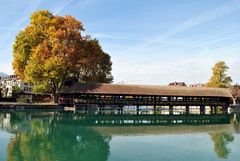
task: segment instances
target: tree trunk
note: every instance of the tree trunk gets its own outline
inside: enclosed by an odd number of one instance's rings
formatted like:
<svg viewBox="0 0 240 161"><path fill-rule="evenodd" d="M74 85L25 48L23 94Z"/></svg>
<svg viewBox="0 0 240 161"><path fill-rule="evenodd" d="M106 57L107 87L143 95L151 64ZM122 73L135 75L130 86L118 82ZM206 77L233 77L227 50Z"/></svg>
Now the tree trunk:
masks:
<svg viewBox="0 0 240 161"><path fill-rule="evenodd" d="M53 88L52 91L52 102L57 103L59 103L59 93L58 93L56 88Z"/></svg>
<svg viewBox="0 0 240 161"><path fill-rule="evenodd" d="M59 103L59 96L56 92L53 96L52 101L55 103Z"/></svg>

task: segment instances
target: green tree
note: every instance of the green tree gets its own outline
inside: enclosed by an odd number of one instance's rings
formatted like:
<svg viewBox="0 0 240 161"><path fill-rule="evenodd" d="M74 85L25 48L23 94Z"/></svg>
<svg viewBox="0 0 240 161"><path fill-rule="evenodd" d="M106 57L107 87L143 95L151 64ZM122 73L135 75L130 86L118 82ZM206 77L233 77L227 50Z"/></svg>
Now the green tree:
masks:
<svg viewBox="0 0 240 161"><path fill-rule="evenodd" d="M227 71L229 68L224 61L220 61L219 63L218 61L212 69L212 76L206 85L207 87L211 87L226 88L230 87L231 85L232 80L230 76L228 76Z"/></svg>
<svg viewBox="0 0 240 161"><path fill-rule="evenodd" d="M60 16L54 15L48 11L44 10L33 13L30 19L30 24L22 31L17 36L13 48L13 67L16 73L21 79L34 84L34 91L39 92L50 92L53 94L54 102L58 101L57 93L61 88L67 78L74 76L82 82L92 82L107 83L112 81L111 70L112 62L111 64L110 56L104 52L100 46L98 41L90 39L89 36L82 36L82 31L84 31L82 23L71 16ZM93 47L92 52L89 52L88 46Z"/></svg>
<svg viewBox="0 0 240 161"><path fill-rule="evenodd" d="M14 98L18 98L19 96L20 95L24 93L22 89L21 88L17 86L13 86L12 89L12 97Z"/></svg>

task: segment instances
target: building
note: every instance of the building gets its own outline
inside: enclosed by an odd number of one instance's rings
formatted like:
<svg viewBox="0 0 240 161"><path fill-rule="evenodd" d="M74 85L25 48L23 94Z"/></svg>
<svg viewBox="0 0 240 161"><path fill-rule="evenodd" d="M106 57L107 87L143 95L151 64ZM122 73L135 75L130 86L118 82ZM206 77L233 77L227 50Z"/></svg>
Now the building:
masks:
<svg viewBox="0 0 240 161"><path fill-rule="evenodd" d="M170 82L168 86L182 86L186 87L186 83L184 82L175 82L177 81L171 83Z"/></svg>
<svg viewBox="0 0 240 161"><path fill-rule="evenodd" d="M19 87L24 93L25 94L31 94L32 92L33 84L31 83L27 83L21 80L15 75L10 75L0 79L0 87L2 90L3 97L11 97L12 95L14 85L15 86Z"/></svg>
<svg viewBox="0 0 240 161"><path fill-rule="evenodd" d="M196 84L189 84L189 87L204 87L204 84L200 83Z"/></svg>

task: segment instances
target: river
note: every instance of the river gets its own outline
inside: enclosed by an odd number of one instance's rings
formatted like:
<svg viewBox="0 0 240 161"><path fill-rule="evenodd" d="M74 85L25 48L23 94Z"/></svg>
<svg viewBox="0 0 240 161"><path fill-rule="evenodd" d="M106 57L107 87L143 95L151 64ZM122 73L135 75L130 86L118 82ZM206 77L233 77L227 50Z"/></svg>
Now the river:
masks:
<svg viewBox="0 0 240 161"><path fill-rule="evenodd" d="M18 111L9 110L0 112L0 161L161 161L227 161L238 161L240 152L240 137L239 114L207 114L203 115L197 114L191 114L187 115L179 113L174 115L160 114L151 114L151 112L143 112L139 114L134 114L126 111L122 114L112 111L99 112L97 111L78 111L74 112L58 111L27 110Z"/></svg>

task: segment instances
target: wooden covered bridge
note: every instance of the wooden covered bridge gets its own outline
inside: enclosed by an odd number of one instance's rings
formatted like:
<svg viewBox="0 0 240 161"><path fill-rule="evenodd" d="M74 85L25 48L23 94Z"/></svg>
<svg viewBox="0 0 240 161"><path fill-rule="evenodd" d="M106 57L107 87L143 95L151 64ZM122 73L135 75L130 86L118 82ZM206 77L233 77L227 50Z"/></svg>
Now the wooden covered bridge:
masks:
<svg viewBox="0 0 240 161"><path fill-rule="evenodd" d="M191 106L198 106L204 110L206 105L212 108L221 107L221 109L226 110L233 101L232 95L228 89L217 88L193 87L162 86L138 85L112 84L96 84L82 83L78 83L71 86L65 86L60 93L61 99L61 103L67 105L72 105L77 104L84 105L95 104L103 107L107 105L114 105L121 108L126 105L141 106L169 106L169 110L170 109L175 106L185 106L187 110Z"/></svg>

